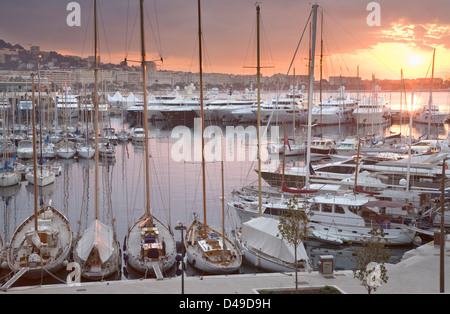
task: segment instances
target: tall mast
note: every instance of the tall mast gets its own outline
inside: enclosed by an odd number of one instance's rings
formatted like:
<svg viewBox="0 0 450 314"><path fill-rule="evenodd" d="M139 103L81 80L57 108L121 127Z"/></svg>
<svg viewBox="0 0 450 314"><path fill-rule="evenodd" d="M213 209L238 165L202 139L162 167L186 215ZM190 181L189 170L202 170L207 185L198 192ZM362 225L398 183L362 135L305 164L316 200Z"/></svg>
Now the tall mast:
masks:
<svg viewBox="0 0 450 314"><path fill-rule="evenodd" d="M98 45L97 22L97 1L95 0L94 3L94 18L95 40L95 50L94 73L94 123L95 145L95 219L98 219L98 201L99 197L98 185L99 177L98 179L99 156L99 142L98 137L99 139L98 122L98 109L99 105L97 88L98 90Z"/></svg>
<svg viewBox="0 0 450 314"><path fill-rule="evenodd" d="M309 189L310 171L309 169L311 156L310 152L312 131L311 129L312 111L312 98L313 94L314 74L315 47L317 15L317 10L318 6L316 3L313 7L313 22L311 50L311 56L310 69L309 80L310 78L309 84L308 107L308 128L307 137L306 168L307 166L306 173L306 180L305 184L307 189Z"/></svg>
<svg viewBox="0 0 450 314"><path fill-rule="evenodd" d="M140 0L141 39L141 45L142 67L143 93L144 108L143 113L144 113L143 120L145 135L145 157L144 155L145 162L146 186L146 213L149 218L150 216L150 200L149 163L149 150L148 143L149 139L148 132L148 119L147 96L147 87L146 54L145 43L144 20L144 6L143 4L144 0Z"/></svg>
<svg viewBox="0 0 450 314"><path fill-rule="evenodd" d="M262 206L261 185L261 145L260 140L261 142L260 133L261 123L260 100L260 93L261 85L260 78L261 74L260 55L260 8L258 4L256 8L257 12L257 136L258 150L257 154L258 154L257 158L258 162L258 192L259 216L262 216Z"/></svg>
<svg viewBox="0 0 450 314"><path fill-rule="evenodd" d="M201 115L201 126L202 148L202 172L203 194L203 204L204 226L205 237L206 235L207 226L206 209L206 193L205 188L206 184L205 179L205 168L204 145L204 119L203 96L203 72L202 49L202 39L201 16L201 5L200 0L198 0L198 20L199 54L199 64L200 86L200 93Z"/></svg>
<svg viewBox="0 0 450 314"><path fill-rule="evenodd" d="M37 175L37 158L36 135L36 128L35 101L35 81L34 74L35 73L31 74L32 78L32 117L33 139L33 160L34 166L33 170L34 180L34 200L35 222L35 230L37 233L38 229L38 219L37 215L38 203L38 198Z"/></svg>

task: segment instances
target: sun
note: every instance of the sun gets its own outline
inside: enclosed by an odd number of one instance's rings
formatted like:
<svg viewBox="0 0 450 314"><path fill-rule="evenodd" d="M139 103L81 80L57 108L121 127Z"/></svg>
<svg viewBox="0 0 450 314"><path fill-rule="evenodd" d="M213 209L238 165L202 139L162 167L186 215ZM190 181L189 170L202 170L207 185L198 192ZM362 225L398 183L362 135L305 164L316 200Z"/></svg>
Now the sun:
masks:
<svg viewBox="0 0 450 314"><path fill-rule="evenodd" d="M421 56L417 55L418 54L414 54L410 56L408 60L410 66L415 67L416 67L420 64L422 60Z"/></svg>

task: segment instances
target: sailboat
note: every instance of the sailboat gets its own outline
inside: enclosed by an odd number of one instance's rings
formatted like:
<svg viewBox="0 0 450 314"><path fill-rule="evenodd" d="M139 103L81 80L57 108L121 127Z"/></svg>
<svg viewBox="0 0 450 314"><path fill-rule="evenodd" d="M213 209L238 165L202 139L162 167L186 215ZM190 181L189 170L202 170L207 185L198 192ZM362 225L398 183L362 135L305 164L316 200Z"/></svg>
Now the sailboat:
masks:
<svg viewBox="0 0 450 314"><path fill-rule="evenodd" d="M286 241L286 239L280 238L278 229L279 221L267 215L263 215L263 209L266 211L267 204L262 205L261 168L259 155L260 153L260 139L258 134L258 200L253 202L232 202L228 205L235 209L242 221L241 227L237 231L235 240L247 263L268 271L293 271L296 269L297 261L302 261L300 267L306 269L310 263L303 242L298 246L296 250L294 246ZM260 48L259 43L260 8L257 4L257 30L258 42L257 40L258 62L257 72L258 80L258 107L259 105L260 67L259 52ZM283 153L283 190L293 193L299 192L304 193L317 192L313 191L296 190L287 187L284 182L284 166L286 153ZM246 208L252 205L255 214L252 219L244 220L240 213L246 213ZM283 193L277 202L285 206ZM317 4L314 7L314 23L317 13ZM311 111L309 107L309 117L308 124L311 125ZM286 122L285 120L284 135L286 139ZM308 156L310 145L308 145ZM312 63L312 70L315 65ZM309 104L312 103L310 98Z"/></svg>
<svg viewBox="0 0 450 314"><path fill-rule="evenodd" d="M79 157L85 159L89 159L94 158L95 154L95 148L91 143L89 135L89 131L88 114L88 110L86 109L85 108L84 112L86 124L86 139L82 142L77 144L76 150Z"/></svg>
<svg viewBox="0 0 450 314"><path fill-rule="evenodd" d="M205 174L204 141L204 122L203 99L202 42L201 19L201 11L200 0L198 0L199 47L200 83L200 95L202 131L202 167L203 189L203 209L204 221L202 222L195 217L188 229L184 239L184 243L188 260L194 267L206 273L215 274L223 274L235 272L239 269L242 263L242 256L240 251L236 245L229 239L225 235L225 229L222 234L207 224L206 215Z"/></svg>
<svg viewBox="0 0 450 314"><path fill-rule="evenodd" d="M100 221L98 210L99 204L98 173L99 163L98 136L95 136L95 143L95 219L90 225L79 237L76 241L73 253L74 261L78 263L81 267L81 275L83 279L92 280L118 279L121 269L121 255L119 243L116 238L116 234L114 229L114 225L108 225ZM98 104L99 104L97 91L98 81L98 66L97 27L97 1L94 1L95 53L95 58L94 75L95 79L94 92L94 105L95 113L94 124L95 134L98 135Z"/></svg>
<svg viewBox="0 0 450 314"><path fill-rule="evenodd" d="M33 88L33 111L32 111L34 154L33 152L34 170L34 214L25 220L15 231L8 247L7 258L7 262L10 269L16 273L22 273L23 278L34 279L41 278L62 269L67 263L72 246L72 234L69 221L62 213L49 204L38 210L37 160L35 115L34 98L34 75L32 76Z"/></svg>
<svg viewBox="0 0 450 314"><path fill-rule="evenodd" d="M148 116L147 105L144 105L143 114L144 133L145 163L146 212L134 224L129 230L126 238L124 250L126 250L124 257L127 264L139 272L148 275L155 276L159 279L162 279L163 273L175 265L176 249L176 243L173 234L168 227L152 214L150 208L150 183L149 179L150 175L149 160ZM143 78L144 104L147 104L147 81L145 40L144 25L144 5L143 0L140 0L141 38L142 72Z"/></svg>
<svg viewBox="0 0 450 314"><path fill-rule="evenodd" d="M414 122L418 123L427 124L429 125L428 132L428 136L432 135L431 134L430 126L443 125L448 118L448 114L440 111L438 105L433 105L432 100L432 96L434 76L435 54L435 48L433 51L432 74L430 82L430 91L429 102L427 107L423 107L418 110L417 111L414 116Z"/></svg>
<svg viewBox="0 0 450 314"><path fill-rule="evenodd" d="M37 184L37 186L42 187L47 186L55 182L55 174L52 170L51 166L45 165L43 163L43 155L44 153L42 137L42 119L40 119L41 123L40 124L40 132L41 138L39 142L39 147L35 144L32 145L33 149L33 155L36 148L36 155L39 151L40 157L39 165L35 164L39 171L30 171L26 173L25 177L27 181L31 184ZM39 93L38 104L40 108L40 95ZM33 143L36 143L36 139L33 139ZM35 176L38 178L35 180Z"/></svg>
<svg viewBox="0 0 450 314"><path fill-rule="evenodd" d="M7 140L7 133L5 129L7 124L2 119L3 133L3 141L0 145L0 150L2 153L4 160L4 166L0 168L0 187L7 187L15 185L19 183L20 178L15 168L11 165L11 161L8 161L9 153L13 151L9 148L12 147L15 149L15 145L11 141ZM2 117L7 118L8 114L5 114L4 109L1 109ZM14 128L13 131L14 134Z"/></svg>

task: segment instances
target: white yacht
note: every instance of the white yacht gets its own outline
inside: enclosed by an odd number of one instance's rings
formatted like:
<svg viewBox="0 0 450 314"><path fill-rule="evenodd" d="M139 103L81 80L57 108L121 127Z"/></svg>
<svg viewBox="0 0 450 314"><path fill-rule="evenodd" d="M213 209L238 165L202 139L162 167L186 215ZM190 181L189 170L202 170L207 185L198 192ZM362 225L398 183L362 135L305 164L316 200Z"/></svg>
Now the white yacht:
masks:
<svg viewBox="0 0 450 314"><path fill-rule="evenodd" d="M364 97L358 104L356 108L353 112L355 119L359 125L380 125L389 124L391 121L391 114L390 110L386 105L384 97L378 95L378 88L376 85L374 95L369 97Z"/></svg>
<svg viewBox="0 0 450 314"><path fill-rule="evenodd" d="M337 125L351 123L353 119L353 112L356 108L357 104L356 100L352 99L349 94L345 92L345 87L341 86L338 91L325 100L321 102L316 106L312 108L312 124L323 125Z"/></svg>
<svg viewBox="0 0 450 314"><path fill-rule="evenodd" d="M17 153L18 158L23 159L29 159L33 158L33 141L30 139L25 139L27 140L22 140L18 142Z"/></svg>
<svg viewBox="0 0 450 314"><path fill-rule="evenodd" d="M440 111L438 106L434 105L428 106L430 105L425 105L415 112L413 116L413 121L417 123L428 124L430 121L430 124L435 125L444 125L449 115L445 113Z"/></svg>
<svg viewBox="0 0 450 314"><path fill-rule="evenodd" d="M406 217L407 212L397 208L398 204L391 202L379 202L372 196L349 193L348 194L318 195L300 204L297 210L304 210L309 217L309 236L318 240L335 244L354 243L360 243L370 236L369 232L376 227L382 228L389 245L407 245L413 242L415 231L410 230L407 226L399 221ZM258 202L233 201L229 203L243 222L259 216ZM276 219L289 208L283 200L276 202L264 202L262 216Z"/></svg>
<svg viewBox="0 0 450 314"><path fill-rule="evenodd" d="M67 119L71 118L75 118L78 117L79 111L79 96L64 92L60 95L56 96L56 104L58 117Z"/></svg>

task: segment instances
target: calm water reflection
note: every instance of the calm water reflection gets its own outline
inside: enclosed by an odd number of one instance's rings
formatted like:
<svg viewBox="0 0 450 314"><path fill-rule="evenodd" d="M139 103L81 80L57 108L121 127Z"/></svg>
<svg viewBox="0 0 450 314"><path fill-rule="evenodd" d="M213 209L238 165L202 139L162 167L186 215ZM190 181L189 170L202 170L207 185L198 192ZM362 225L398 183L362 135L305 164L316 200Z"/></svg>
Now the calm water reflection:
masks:
<svg viewBox="0 0 450 314"><path fill-rule="evenodd" d="M172 146L176 140L171 138L171 129L159 124L151 126L150 153L151 177L151 203L152 213L173 228L179 222L190 224L194 211L203 217L201 167L201 163L197 162L174 161L171 155ZM105 222L114 221L119 241L123 244L123 240L129 227L144 212L145 204L144 182L145 178L143 159L145 154L143 146L129 142L116 145L116 158L111 161L102 160L100 168L99 195L100 219ZM62 168L61 174L57 177L54 184L40 189L39 193L44 203L50 202L70 219L73 231L78 232L83 231L94 218L94 160L71 160L55 160ZM17 226L32 214L34 209L34 188L25 181L18 186L1 190L1 211L0 234L4 243L8 242ZM211 162L206 165L206 192L208 223L217 228L221 228L221 185L220 162ZM232 189L256 182L256 162L247 159L243 161L225 161L225 204L231 197ZM316 262L315 256L322 250L327 254L335 254L337 269L352 269L352 261L348 251L322 245L311 246L312 259ZM319 133L338 135L343 138L356 133L355 126L335 126L324 128L314 127L313 135ZM388 134L391 130L396 131L409 132L408 125L394 125L390 128L379 129L370 127L360 130L360 134L366 134L370 131L382 135ZM227 231L238 224L237 216L225 206ZM288 134L306 134L304 127L288 125ZM121 119L112 117L111 124L117 131L121 129ZM447 136L448 125L432 130L442 136ZM414 134L422 134L426 132L426 125L414 126ZM264 167L275 167L273 159L264 162ZM397 262L405 250L396 252L393 262ZM242 271L255 271L246 266ZM297 162L302 163L303 157L298 157ZM176 239L180 239L180 234L175 232ZM281 126L278 134L284 134ZM61 274L64 281L66 274ZM112 211L108 210L110 203Z"/></svg>

